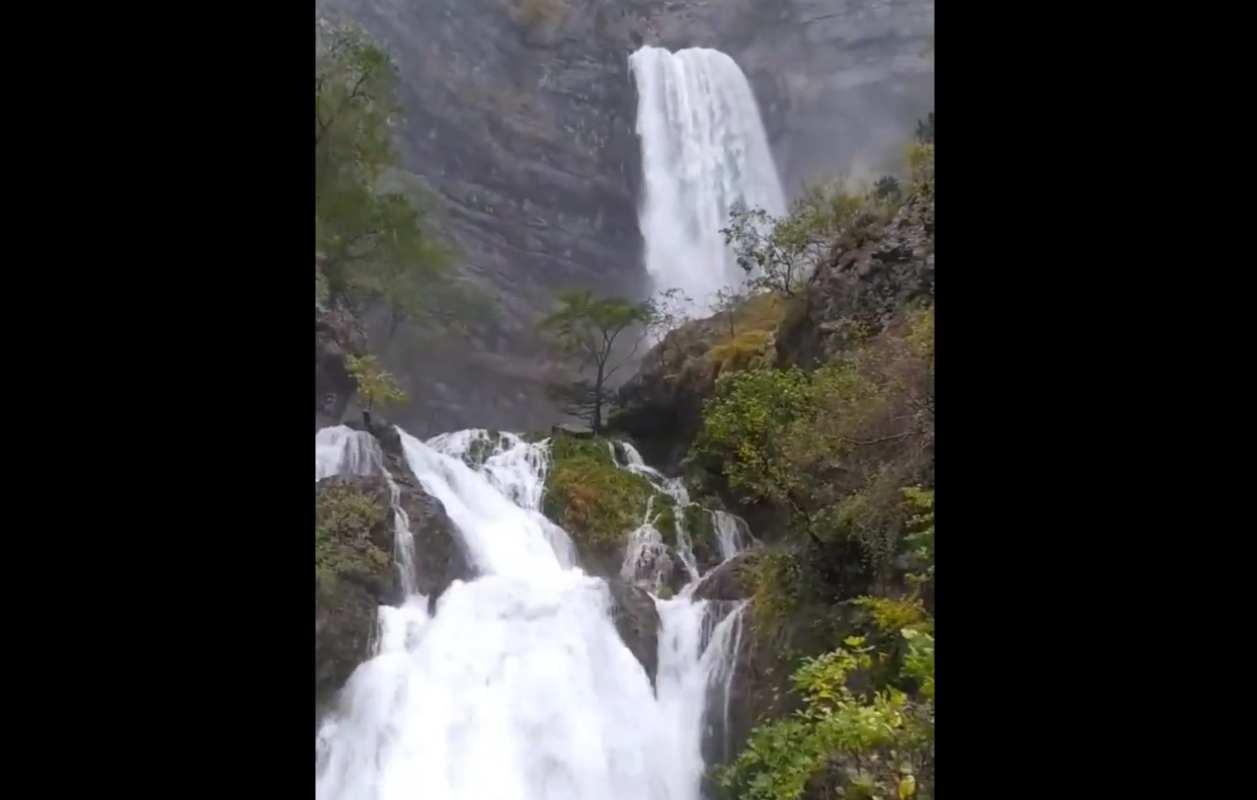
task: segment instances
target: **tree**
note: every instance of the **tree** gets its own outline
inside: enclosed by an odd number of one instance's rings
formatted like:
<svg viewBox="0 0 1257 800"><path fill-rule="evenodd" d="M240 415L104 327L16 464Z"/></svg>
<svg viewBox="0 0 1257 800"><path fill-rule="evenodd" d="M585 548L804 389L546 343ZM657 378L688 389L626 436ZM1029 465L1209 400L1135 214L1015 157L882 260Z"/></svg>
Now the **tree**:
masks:
<svg viewBox="0 0 1257 800"><path fill-rule="evenodd" d="M593 380L581 379L555 388L554 395L574 413L588 417L592 431L597 435L601 430L603 407L613 400L605 385L616 371L633 358L653 317L650 303L633 303L617 297L597 298L589 290L572 290L559 294L560 307L541 322L541 329L552 336L561 351L577 359L580 370L594 369ZM616 352L616 344L624 333L639 325L643 326L627 354Z"/></svg>
<svg viewBox="0 0 1257 800"><path fill-rule="evenodd" d="M690 315L694 301L680 288L670 288L656 293L649 302L651 316L647 326L652 337L658 340L659 357L662 362L666 350L667 334L681 325Z"/></svg>
<svg viewBox="0 0 1257 800"><path fill-rule="evenodd" d="M441 310L451 308L450 295L461 295L448 248L430 232L425 211L415 200L417 191L383 191L383 179L396 171L397 159L393 147L390 120L397 114L397 72L388 54L359 29L316 21L315 127L316 259L328 297L352 305L381 301L391 313L390 332L394 332L402 320L439 319Z"/></svg>
<svg viewBox="0 0 1257 800"><path fill-rule="evenodd" d="M713 311L719 315L723 315L729 327L729 338L736 338L736 329L735 324L737 311L745 304L749 295L748 291L743 287L723 287L716 293Z"/></svg>
<svg viewBox="0 0 1257 800"><path fill-rule="evenodd" d="M827 253L838 233L860 220L866 204L864 195L847 192L839 183L828 186L810 186L793 204L791 212L782 218L774 217L762 209L736 206L731 213L729 225L721 231L727 245L732 247L738 264L748 275L749 288L772 291L787 297L793 295Z"/></svg>
<svg viewBox="0 0 1257 800"><path fill-rule="evenodd" d="M372 354L359 357L348 355L346 359L347 369L357 385L358 393L364 412L364 420L369 423L371 411L378 406L395 406L403 404L407 401L407 395L401 388L392 374L382 369Z"/></svg>

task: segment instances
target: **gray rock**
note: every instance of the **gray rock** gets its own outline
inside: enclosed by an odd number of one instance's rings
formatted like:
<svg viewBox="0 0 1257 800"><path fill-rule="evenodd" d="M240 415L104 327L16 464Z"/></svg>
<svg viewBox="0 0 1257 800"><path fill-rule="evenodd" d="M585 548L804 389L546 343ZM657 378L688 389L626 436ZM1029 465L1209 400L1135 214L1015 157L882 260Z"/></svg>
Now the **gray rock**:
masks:
<svg viewBox="0 0 1257 800"><path fill-rule="evenodd" d="M316 429L338 423L357 387L348 373L345 360L347 355L360 355L365 351L366 339L360 323L350 311L342 307L326 307L316 304L316 367L315 371Z"/></svg>
<svg viewBox="0 0 1257 800"><path fill-rule="evenodd" d="M746 568L754 563L759 554L753 551L740 553L706 574L694 589L693 596L696 600L735 601L749 598L754 590L748 579Z"/></svg>
<svg viewBox="0 0 1257 800"><path fill-rule="evenodd" d="M653 599L645 590L617 578L611 578L606 580L611 600L611 616L616 628L625 644L642 665L654 686L658 663L658 632L660 621Z"/></svg>
<svg viewBox="0 0 1257 800"><path fill-rule="evenodd" d="M349 490L368 498L376 514L365 539L338 542L336 565L316 587L315 629L316 637L316 703L325 703L344 683L355 667L369 656L378 605L398 605L403 599L401 585L393 557L395 532L389 487L383 476L355 477L335 477L316 483L316 509L322 514L328 492ZM380 441L387 466L400 493L399 504L406 513L414 543L414 579L417 591L428 596L431 605L454 580L468 580L476 575L456 530L439 500L427 494L409 469L400 450L400 439L386 422L373 420L372 431ZM349 532L336 531L335 535L344 538Z"/></svg>

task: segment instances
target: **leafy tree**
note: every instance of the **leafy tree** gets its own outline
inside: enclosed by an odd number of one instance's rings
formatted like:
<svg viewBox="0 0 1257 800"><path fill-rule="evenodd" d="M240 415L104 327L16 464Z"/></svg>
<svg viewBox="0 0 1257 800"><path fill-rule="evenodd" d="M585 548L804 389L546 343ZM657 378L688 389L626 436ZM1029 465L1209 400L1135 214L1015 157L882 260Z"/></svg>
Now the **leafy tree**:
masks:
<svg viewBox="0 0 1257 800"><path fill-rule="evenodd" d="M562 352L576 359L580 370L593 369L593 380L582 379L558 388L557 399L564 400L569 411L589 419L591 428L596 436L602 429L602 408L612 402L613 398L607 387L607 381L634 356L653 317L650 303L633 303L617 297L595 297L589 290L571 290L559 294L560 307L543 320L540 328L551 336ZM616 347L622 336L635 328L642 334L635 337L628 353Z"/></svg>
<svg viewBox="0 0 1257 800"><path fill-rule="evenodd" d="M347 368L357 387L360 400L364 410L364 416L369 422L369 413L376 407L403 405L408 399L406 394L401 388L392 374L382 369L373 355L359 356L348 355L346 359Z"/></svg>
<svg viewBox="0 0 1257 800"><path fill-rule="evenodd" d="M316 272L321 271L323 287L329 298L354 304L381 300L391 313L391 332L405 319L439 318L463 292L455 281L450 251L429 231L425 212L407 192L381 190L382 179L396 168L397 159L392 142L391 120L397 113L397 72L388 54L359 29L316 21L315 118Z"/></svg>
<svg viewBox="0 0 1257 800"><path fill-rule="evenodd" d="M739 206L731 212L729 225L721 230L726 245L732 247L738 264L747 274L751 285L790 296L797 291L809 264L819 257L819 249L825 242L819 237L790 236L798 230L787 231L782 222L762 209L749 209Z"/></svg>
<svg viewBox="0 0 1257 800"><path fill-rule="evenodd" d="M751 288L772 291L787 297L795 294L830 250L840 234L866 230L875 222L890 220L901 198L885 184L871 192L850 192L839 183L810 186L794 203L788 216L777 218L762 210L738 206L731 212L729 225L721 231L727 245L732 248L738 264L747 274Z"/></svg>

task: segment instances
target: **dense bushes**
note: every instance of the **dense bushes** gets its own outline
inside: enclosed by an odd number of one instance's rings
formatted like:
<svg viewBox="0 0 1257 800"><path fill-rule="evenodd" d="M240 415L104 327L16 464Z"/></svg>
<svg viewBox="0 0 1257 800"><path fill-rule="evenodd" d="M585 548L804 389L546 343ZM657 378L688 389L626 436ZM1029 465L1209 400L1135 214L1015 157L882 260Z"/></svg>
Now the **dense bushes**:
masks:
<svg viewBox="0 0 1257 800"><path fill-rule="evenodd" d="M931 269L933 222L923 222L922 209L932 210L934 155L931 121L908 151L904 176L880 180L869 192L850 192L831 187L811 190L781 221L756 212L738 212L725 235L760 290L788 301L785 322L769 327L769 337L726 347L713 393L706 400L690 459L701 478L765 522L756 532L772 546L741 564L737 578L751 596L756 708L761 717L737 759L714 772L718 783L736 800L815 800L836 798L928 798L933 796L933 568L934 314L930 290L900 292L905 269L912 280ZM773 344L775 359L756 358L746 351ZM793 668L790 687L778 683Z"/></svg>
<svg viewBox="0 0 1257 800"><path fill-rule="evenodd" d="M870 670L883 657L860 636L848 637L842 646L816 658L805 659L792 676L793 687L803 698L803 708L788 717L755 727L746 748L732 764L716 771L717 781L740 800L796 800L805 795L818 798L926 798L932 796L933 752L933 638L928 634L906 629L902 633L908 652L897 676L918 686L912 695L890 684L860 693L849 687L853 673Z"/></svg>
<svg viewBox="0 0 1257 800"><path fill-rule="evenodd" d="M809 374L798 368L745 370L721 375L714 396L707 402L695 451L701 458L719 465L730 489L744 502L770 502L786 512L792 531L821 544L851 540L858 543L873 573L885 573L895 556L907 517L901 491L932 476L933 412L932 308L910 314L901 324L870 339L852 353Z"/></svg>

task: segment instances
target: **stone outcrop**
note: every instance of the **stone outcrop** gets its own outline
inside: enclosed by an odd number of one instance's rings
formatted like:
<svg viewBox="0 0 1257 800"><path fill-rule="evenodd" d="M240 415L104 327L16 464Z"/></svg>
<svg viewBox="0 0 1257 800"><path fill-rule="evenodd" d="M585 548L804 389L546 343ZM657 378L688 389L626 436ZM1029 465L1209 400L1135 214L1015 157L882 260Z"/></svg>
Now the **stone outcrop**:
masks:
<svg viewBox="0 0 1257 800"><path fill-rule="evenodd" d="M850 335L858 324L863 336L881 331L904 309L932 300L934 289L935 259L934 252L934 200L931 194L913 195L889 223L857 239L846 237L838 240L828 259L822 263L810 280L805 294L806 312L786 322L779 335L779 357L782 363L810 366L827 361L837 352L850 345Z"/></svg>
<svg viewBox="0 0 1257 800"><path fill-rule="evenodd" d="M392 563L393 531L388 488L382 478L334 477L316 483L316 583L315 628L316 701L324 700L342 685L357 665L367 657L375 627L377 606L400 603L401 594L397 573Z"/></svg>
<svg viewBox="0 0 1257 800"><path fill-rule="evenodd" d="M330 477L316 483L316 703L324 703L368 656L376 625L377 606L399 604L403 599L400 577L394 557L395 522L391 502L391 488L384 476ZM453 525L439 500L426 494L406 464L396 429L381 420L372 424L370 431L379 441L402 508L407 516L415 552L413 580L418 591L430 598L430 605L453 581L474 578L474 572Z"/></svg>

